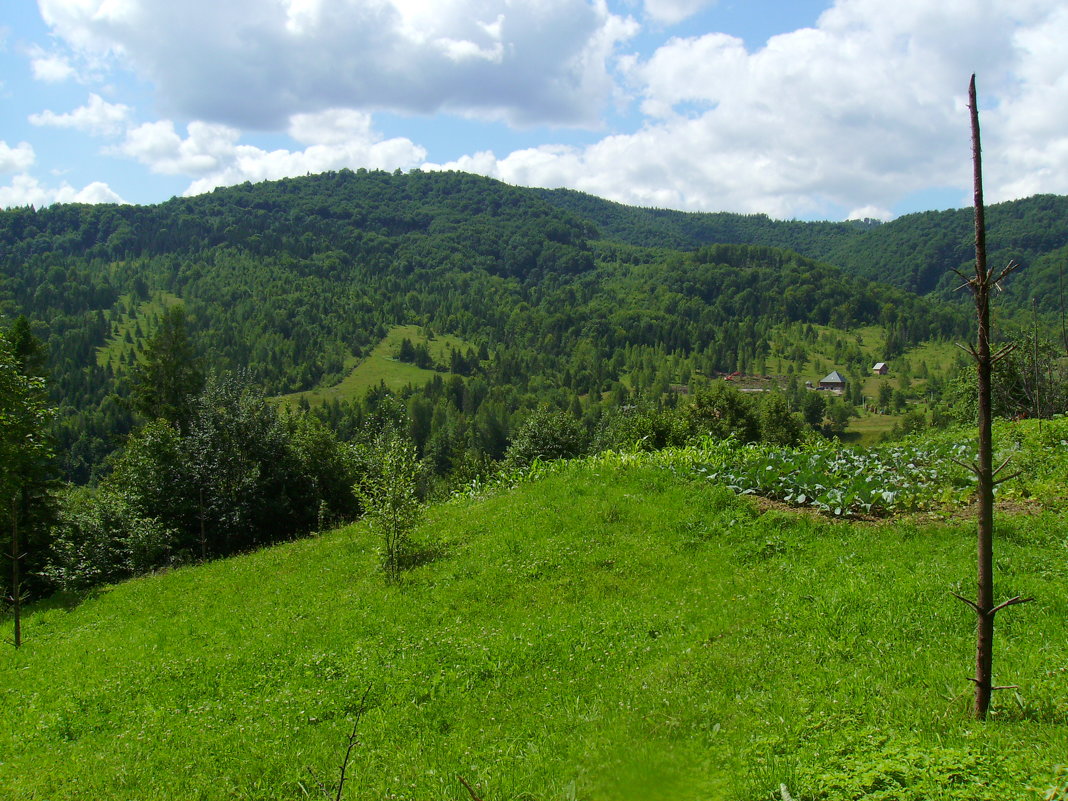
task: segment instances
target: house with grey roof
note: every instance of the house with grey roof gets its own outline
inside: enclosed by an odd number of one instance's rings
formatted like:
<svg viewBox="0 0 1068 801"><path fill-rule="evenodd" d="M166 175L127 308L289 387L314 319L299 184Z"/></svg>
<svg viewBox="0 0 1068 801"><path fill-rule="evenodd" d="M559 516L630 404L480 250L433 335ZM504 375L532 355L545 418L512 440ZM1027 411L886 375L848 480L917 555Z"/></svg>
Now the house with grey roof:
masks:
<svg viewBox="0 0 1068 801"><path fill-rule="evenodd" d="M818 387L822 390L829 390L841 392L845 390L846 380L836 369L819 381Z"/></svg>

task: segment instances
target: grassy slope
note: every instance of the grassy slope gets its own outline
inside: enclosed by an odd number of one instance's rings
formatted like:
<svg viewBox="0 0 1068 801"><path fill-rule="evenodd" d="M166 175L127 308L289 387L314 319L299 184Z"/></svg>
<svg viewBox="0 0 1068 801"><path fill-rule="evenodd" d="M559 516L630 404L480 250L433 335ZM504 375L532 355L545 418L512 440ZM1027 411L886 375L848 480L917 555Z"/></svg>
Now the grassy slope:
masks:
<svg viewBox="0 0 1068 801"><path fill-rule="evenodd" d="M181 303L181 298L169 292L158 292L150 300L138 301L130 294L122 296L116 306L123 310L114 324L113 332L105 345L97 348L97 364L101 366L111 365L112 369L118 371L125 368L130 351L135 357L139 356L146 340L153 335L164 311L171 306ZM127 334L133 342L126 342ZM136 333L140 324L141 334Z"/></svg>
<svg viewBox="0 0 1068 801"><path fill-rule="evenodd" d="M439 334L428 342L422 326L412 325L392 327L387 335L365 359L354 360L351 372L336 385L280 396L286 402L296 404L303 397L313 405L336 399L340 401L360 399L371 388L383 382L390 390L399 391L408 385L421 386L438 375L447 380L453 373L440 373L400 361L395 358L403 339L408 338L415 345L428 344L432 359L439 364L447 360L450 347L464 354L471 345L465 341L452 335Z"/></svg>
<svg viewBox="0 0 1068 801"><path fill-rule="evenodd" d="M998 593L1034 595L1038 600L999 617L998 679L1021 689L999 694L996 721L978 726L966 716L974 632L972 616L947 591L971 587L973 527L826 523L777 511L759 515L747 500L656 468L574 467L501 496L435 507L417 535L441 548L442 558L409 572L400 586L383 586L370 533L360 525L242 557L125 583L73 607L40 608L27 619L25 648L0 652L0 796L13 799L271 799L319 796L315 780L333 783L359 697L371 685L370 710L361 723L345 798L466 799L456 773L475 785L484 799L652 799L777 798L780 781L798 798L991 799L1038 798L1026 785L1047 786L1068 748L1068 649L1063 579L1068 563L1061 519L1050 514L1004 522L998 541Z"/></svg>

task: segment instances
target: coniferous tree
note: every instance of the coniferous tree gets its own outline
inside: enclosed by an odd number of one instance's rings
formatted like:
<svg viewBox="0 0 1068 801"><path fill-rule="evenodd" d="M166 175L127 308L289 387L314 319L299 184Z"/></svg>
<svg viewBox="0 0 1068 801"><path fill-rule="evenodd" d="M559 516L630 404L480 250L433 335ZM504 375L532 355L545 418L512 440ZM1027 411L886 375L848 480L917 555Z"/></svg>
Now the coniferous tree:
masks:
<svg viewBox="0 0 1068 801"><path fill-rule="evenodd" d="M5 530L8 540L6 549L10 562L9 602L13 613L14 629L13 641L16 648L21 646L21 609L25 588L24 566L27 558L27 529L31 529L37 507L46 508L52 503L49 488L51 453L47 432L48 412L46 407L43 377L25 375L6 334L0 333L0 508L4 510Z"/></svg>
<svg viewBox="0 0 1068 801"><path fill-rule="evenodd" d="M156 332L147 343L141 360L133 371L132 405L134 409L148 419L164 419L184 429L190 418L193 400L204 386L204 378L188 335L186 315L182 306L172 306L165 311Z"/></svg>

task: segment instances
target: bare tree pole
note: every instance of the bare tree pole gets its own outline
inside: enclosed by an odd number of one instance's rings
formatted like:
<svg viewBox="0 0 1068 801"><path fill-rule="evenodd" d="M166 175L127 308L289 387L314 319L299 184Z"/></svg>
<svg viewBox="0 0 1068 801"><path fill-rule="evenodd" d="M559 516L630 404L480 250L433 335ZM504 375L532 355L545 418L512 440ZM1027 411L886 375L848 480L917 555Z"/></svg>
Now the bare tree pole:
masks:
<svg viewBox="0 0 1068 801"><path fill-rule="evenodd" d="M340 776L336 788L336 794L333 801L341 801L343 795L347 770L352 753L358 743L357 730L362 717L366 711L366 702L372 686L368 685L357 708L352 729L348 739L346 751L340 769Z"/></svg>
<svg viewBox="0 0 1068 801"><path fill-rule="evenodd" d="M1042 428L1042 421L1043 411L1041 401L1041 378L1039 364L1039 349L1038 326L1037 298L1032 297L1033 323L1033 348L1034 370L1034 411L1035 417L1038 421L1040 435Z"/></svg>
<svg viewBox="0 0 1068 801"><path fill-rule="evenodd" d="M20 546L18 534L18 492L11 501L11 551L10 555L12 576L10 601L12 606L14 629L13 634L13 642L16 649L20 648L22 639L21 632L21 606L22 598L20 568L21 559Z"/></svg>
<svg viewBox="0 0 1068 801"><path fill-rule="evenodd" d="M1062 345L1067 356L1068 354L1068 331L1066 331L1063 286L1064 263L1062 260L1058 275L1058 289L1062 336Z"/></svg>
<svg viewBox="0 0 1068 801"><path fill-rule="evenodd" d="M457 774L457 778L465 788L473 801L483 801L476 793L472 787L462 775Z"/></svg>
<svg viewBox="0 0 1068 801"><path fill-rule="evenodd" d="M969 102L973 156L975 235L975 275L968 277L956 271L973 293L977 316L977 344L965 348L976 363L978 384L978 462L966 466L974 472L978 480L978 515L977 600L973 601L953 593L956 597L973 608L977 615L977 633L974 714L977 719L985 719L988 713L992 691L1000 688L993 686L992 668L994 621L997 612L1006 607L1032 600L1015 597L998 605L994 604L993 571L993 498L995 485L1014 476L1008 475L999 478L998 474L1007 465L1008 459L997 468L993 468L991 378L993 366L1013 349L1007 346L991 354L989 298L991 290L1019 266L1012 261L995 276L987 265L980 137L974 73L969 85Z"/></svg>

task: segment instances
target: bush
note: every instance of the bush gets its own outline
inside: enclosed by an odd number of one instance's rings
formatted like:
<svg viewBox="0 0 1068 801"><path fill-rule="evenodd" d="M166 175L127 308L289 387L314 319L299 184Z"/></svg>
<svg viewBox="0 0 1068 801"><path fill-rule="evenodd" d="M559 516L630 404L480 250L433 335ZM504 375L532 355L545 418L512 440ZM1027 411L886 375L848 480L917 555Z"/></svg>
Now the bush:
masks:
<svg viewBox="0 0 1068 801"><path fill-rule="evenodd" d="M106 490L96 492L83 488L75 488L68 491L62 502L60 519L54 531L51 562L46 574L61 588L77 590L130 578L168 564L174 559L173 547L178 533L157 518L142 516L121 493Z"/></svg>
<svg viewBox="0 0 1068 801"><path fill-rule="evenodd" d="M598 427L592 450L596 452L607 450L630 451L653 451L684 445L689 440L690 431L686 420L678 410L659 408L647 399L639 399L636 404L614 408L603 416Z"/></svg>
<svg viewBox="0 0 1068 801"><path fill-rule="evenodd" d="M353 486L353 491L363 507L371 528L380 536L382 565L388 579L395 582L411 551L410 534L420 519L422 512L418 491L422 468L417 458L415 445L388 430L371 447L371 463L374 467L362 480Z"/></svg>
<svg viewBox="0 0 1068 801"><path fill-rule="evenodd" d="M566 412L543 405L531 414L518 430L513 438L505 455L504 468L509 469L526 467L536 460L550 460L575 457L584 453L587 445L587 434L580 422Z"/></svg>
<svg viewBox="0 0 1068 801"><path fill-rule="evenodd" d="M697 435L709 435L717 439L725 439L733 434L742 443L757 442L760 437L760 424L757 410L752 399L724 382L714 382L707 388L697 392L684 412L691 432Z"/></svg>

